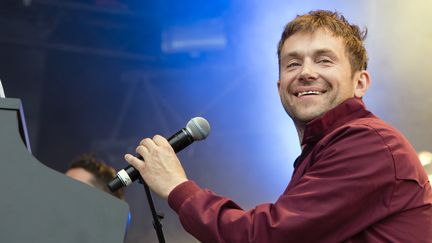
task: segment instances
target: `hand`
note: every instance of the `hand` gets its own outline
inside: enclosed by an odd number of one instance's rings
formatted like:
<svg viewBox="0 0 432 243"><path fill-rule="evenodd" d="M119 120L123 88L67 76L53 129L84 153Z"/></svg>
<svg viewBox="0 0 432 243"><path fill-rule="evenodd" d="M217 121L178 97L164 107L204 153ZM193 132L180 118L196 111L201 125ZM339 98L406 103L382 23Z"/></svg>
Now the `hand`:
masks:
<svg viewBox="0 0 432 243"><path fill-rule="evenodd" d="M136 152L143 157L144 161L132 155L128 154L125 155L125 160L131 165L139 171L142 177L151 189L162 198L167 199L170 192L178 185L188 180L181 164L173 149L167 140L160 135L156 135L152 139L146 138L141 141L139 146L136 148Z"/></svg>

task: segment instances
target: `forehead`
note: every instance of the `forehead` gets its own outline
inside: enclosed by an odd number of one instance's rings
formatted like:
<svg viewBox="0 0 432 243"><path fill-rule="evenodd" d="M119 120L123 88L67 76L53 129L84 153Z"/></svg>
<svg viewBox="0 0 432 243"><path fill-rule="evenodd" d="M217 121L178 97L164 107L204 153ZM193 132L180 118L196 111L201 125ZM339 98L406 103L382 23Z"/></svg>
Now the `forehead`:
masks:
<svg viewBox="0 0 432 243"><path fill-rule="evenodd" d="M93 186L94 182L94 177L91 173L86 170L82 168L70 168L65 174L70 177L87 184Z"/></svg>
<svg viewBox="0 0 432 243"><path fill-rule="evenodd" d="M285 57L293 54L306 55L310 54L311 55L317 52L322 52L324 51L332 53L340 58L345 56L345 43L342 37L335 36L329 31L325 29L319 29L313 32L299 32L294 34L287 39L284 43L282 47L281 54L281 60Z"/></svg>

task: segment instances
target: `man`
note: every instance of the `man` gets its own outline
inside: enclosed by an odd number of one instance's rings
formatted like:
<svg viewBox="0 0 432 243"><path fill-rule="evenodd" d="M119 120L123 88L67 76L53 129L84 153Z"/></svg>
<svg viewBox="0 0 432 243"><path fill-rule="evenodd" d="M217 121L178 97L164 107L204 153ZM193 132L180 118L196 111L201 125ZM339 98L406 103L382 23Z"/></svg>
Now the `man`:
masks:
<svg viewBox="0 0 432 243"><path fill-rule="evenodd" d="M124 200L124 193L123 188L115 192L111 192L107 187L107 183L114 179L116 177L116 173L115 169L109 166L103 162L97 159L94 155L88 154L84 154L73 161L68 169L65 174L70 177L80 181L94 187L106 192L120 199Z"/></svg>
<svg viewBox="0 0 432 243"><path fill-rule="evenodd" d="M253 210L245 211L228 199L201 188L187 178L181 164L166 139L159 136L142 140L136 151L143 157L144 162L129 154L124 158L139 171L152 190L162 197L167 198L170 205L178 214L185 229L201 241L206 242L432 242L432 194L428 179L411 145L399 132L366 110L362 100L371 82L367 67L367 57L363 42L366 35L358 27L347 22L343 16L337 13L319 10L297 17L286 26L278 46L279 70L278 90L284 108L295 123L303 153L294 162L295 169L288 187L275 203L258 205Z"/></svg>

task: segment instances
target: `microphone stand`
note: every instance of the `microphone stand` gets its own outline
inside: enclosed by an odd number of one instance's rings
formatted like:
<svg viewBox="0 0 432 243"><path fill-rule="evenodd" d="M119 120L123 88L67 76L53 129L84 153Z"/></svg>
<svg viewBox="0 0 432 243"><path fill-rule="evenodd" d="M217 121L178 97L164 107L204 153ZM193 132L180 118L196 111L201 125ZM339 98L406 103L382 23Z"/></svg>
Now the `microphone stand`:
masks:
<svg viewBox="0 0 432 243"><path fill-rule="evenodd" d="M141 184L143 184L146 194L147 198L151 211L153 219L153 225L157 235L159 243L165 243L165 240L164 235L162 229L161 219L163 219L163 215L157 213L155 207L152 197L151 192L149 187L142 178L141 176L139 179L139 180Z"/></svg>
<svg viewBox="0 0 432 243"><path fill-rule="evenodd" d="M160 220L163 219L163 215L157 213L155 208L150 189L141 176L139 176L139 180L144 186L149 205L152 213L153 221L153 225L155 229L159 242L160 243L165 243L165 241ZM188 133L184 127L183 129L179 131L168 139L168 140L176 153L183 149L192 143L194 140Z"/></svg>
<svg viewBox="0 0 432 243"><path fill-rule="evenodd" d="M124 169L117 173L117 177L107 184L108 188L113 192L113 191L117 190L123 186L127 186L138 178L141 184L143 184L151 211L153 219L153 225L156 231L159 243L165 243L165 241L160 220L163 219L163 215L157 213L155 208L150 189L143 179L140 175L138 171L130 165ZM183 149L192 143L196 140L201 140L205 138L208 134L210 130L210 127L207 121L203 118L197 117L188 122L187 127L182 129L168 139L170 144L176 153ZM188 129L199 130L197 138L193 137ZM142 156L138 156L139 159L143 160ZM125 176L119 174L127 174ZM200 127L204 125L204 128Z"/></svg>

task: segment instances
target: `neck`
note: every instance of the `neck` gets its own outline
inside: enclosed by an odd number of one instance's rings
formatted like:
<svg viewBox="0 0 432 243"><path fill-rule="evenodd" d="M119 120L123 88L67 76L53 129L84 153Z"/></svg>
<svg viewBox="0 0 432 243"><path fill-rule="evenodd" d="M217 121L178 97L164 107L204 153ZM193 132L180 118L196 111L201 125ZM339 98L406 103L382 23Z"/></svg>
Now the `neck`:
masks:
<svg viewBox="0 0 432 243"><path fill-rule="evenodd" d="M301 146L303 138L305 128L305 124L301 124L297 122L295 122L295 125L297 132L299 140L299 142L300 146Z"/></svg>

